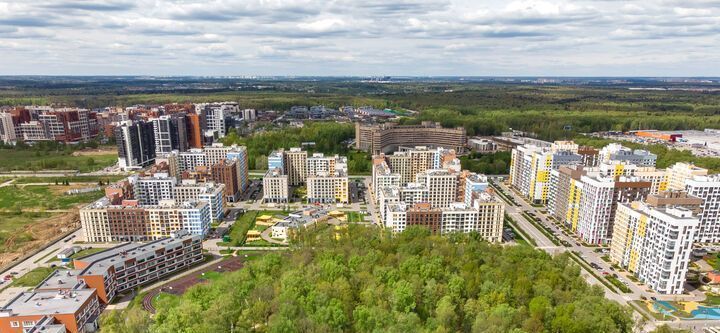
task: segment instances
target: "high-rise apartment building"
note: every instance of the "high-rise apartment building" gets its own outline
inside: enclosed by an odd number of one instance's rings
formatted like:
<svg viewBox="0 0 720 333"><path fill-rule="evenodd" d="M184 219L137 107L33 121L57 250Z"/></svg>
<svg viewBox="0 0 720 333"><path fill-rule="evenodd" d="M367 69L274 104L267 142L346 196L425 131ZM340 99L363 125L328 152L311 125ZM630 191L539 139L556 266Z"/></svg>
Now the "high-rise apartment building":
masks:
<svg viewBox="0 0 720 333"><path fill-rule="evenodd" d="M576 153L579 146L571 142L563 141L559 141L548 147L541 147L533 145L526 145L520 146L512 150L511 157L509 182L533 203L547 203L550 190L549 186L550 182L551 171L564 166L579 165L582 161L583 157Z"/></svg>
<svg viewBox="0 0 720 333"><path fill-rule="evenodd" d="M588 244L605 244L612 239L614 215L618 204L644 200L649 194L651 184L632 177L613 177L585 175L581 177L582 187L582 194L580 200L576 233Z"/></svg>
<svg viewBox="0 0 720 333"><path fill-rule="evenodd" d="M263 176L263 201L267 203L289 203L289 191L288 176L282 173L281 168L272 168Z"/></svg>
<svg viewBox="0 0 720 333"><path fill-rule="evenodd" d="M297 186L306 182L307 172L306 164L308 157L307 152L303 151L299 148L291 148L288 150L283 152L283 163L285 168L284 172L288 175L288 181L290 186Z"/></svg>
<svg viewBox="0 0 720 333"><path fill-rule="evenodd" d="M708 176L708 170L703 168L698 167L690 163L679 162L666 169L667 189L670 190L680 191L685 190L687 180L691 179L696 176Z"/></svg>
<svg viewBox="0 0 720 333"><path fill-rule="evenodd" d="M118 163L121 169L125 170L138 169L151 164L155 158L155 152L153 123L141 122L124 121L115 128L115 135L118 148Z"/></svg>
<svg viewBox="0 0 720 333"><path fill-rule="evenodd" d="M720 242L720 174L706 176L695 176L685 181L685 191L690 195L701 199L702 203L700 208L700 212L698 216L700 223L696 241L702 243L716 243Z"/></svg>
<svg viewBox="0 0 720 333"><path fill-rule="evenodd" d="M661 294L682 294L693 245L700 221L688 209L677 207L657 208L638 202L619 204L615 220L616 230L612 237L611 248L611 260L635 275L650 288Z"/></svg>
<svg viewBox="0 0 720 333"><path fill-rule="evenodd" d="M156 155L159 155L171 152L175 150L180 151L185 151L189 149L189 144L186 125L185 114L183 113L177 113L175 114L162 116L151 120L153 124L156 153Z"/></svg>
<svg viewBox="0 0 720 333"><path fill-rule="evenodd" d="M204 134L210 132L216 134L219 139L225 136L227 132L226 128L225 117L230 115L232 113L239 113L239 107L237 103L231 102L223 102L221 103L210 103L196 104L195 107L196 112L200 115L200 123Z"/></svg>
<svg viewBox="0 0 720 333"><path fill-rule="evenodd" d="M15 126L12 114L4 112L0 112L0 141L5 144L15 144L17 140Z"/></svg>

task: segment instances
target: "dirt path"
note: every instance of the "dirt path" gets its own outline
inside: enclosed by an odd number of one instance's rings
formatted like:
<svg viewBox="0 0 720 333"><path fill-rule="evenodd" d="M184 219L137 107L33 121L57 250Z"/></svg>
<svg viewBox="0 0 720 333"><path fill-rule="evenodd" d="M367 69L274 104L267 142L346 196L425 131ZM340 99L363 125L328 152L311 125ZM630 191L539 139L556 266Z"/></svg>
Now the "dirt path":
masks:
<svg viewBox="0 0 720 333"><path fill-rule="evenodd" d="M44 246L61 234L71 229L79 224L79 218L78 209L73 209L61 214L38 220L25 226L20 230L5 241L2 245L3 253L0 253L0 267L10 263L14 259L22 257L25 254ZM23 242L23 244L17 247L16 246L19 241L18 237L30 236L31 240Z"/></svg>

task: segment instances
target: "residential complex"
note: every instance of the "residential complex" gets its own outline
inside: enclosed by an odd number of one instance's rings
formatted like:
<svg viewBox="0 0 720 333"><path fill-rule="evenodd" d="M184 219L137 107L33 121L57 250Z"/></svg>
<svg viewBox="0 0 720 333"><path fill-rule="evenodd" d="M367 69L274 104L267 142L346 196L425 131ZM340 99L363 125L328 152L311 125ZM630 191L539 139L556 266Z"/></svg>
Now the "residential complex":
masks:
<svg viewBox="0 0 720 333"><path fill-rule="evenodd" d="M203 148L192 148L184 152L174 151L164 155L158 162L166 166L170 176L179 179L195 179L201 181L206 181L210 180L225 184L225 199L229 202L234 202L238 200L241 193L245 191L249 185L248 155L246 147L234 145L226 146L221 143L216 143Z"/></svg>
<svg viewBox="0 0 720 333"><path fill-rule="evenodd" d="M551 171L556 170L563 166L580 165L582 162L582 158L577 152L578 146L570 142L562 141L557 141L548 147L544 147L533 145L524 145L512 150L510 168L509 182L534 204L543 204L547 202L549 191L550 175Z"/></svg>
<svg viewBox="0 0 720 333"><path fill-rule="evenodd" d="M287 203L291 192L289 188L302 185L306 186L307 203L349 203L349 183L347 173L347 158L336 155L332 156L326 156L321 153L316 153L310 156L299 148L292 148L288 150L280 150L272 152L268 158L268 170L263 179L263 201L271 203Z"/></svg>
<svg viewBox="0 0 720 333"><path fill-rule="evenodd" d="M378 205L383 226L394 232L400 232L409 226L421 226L429 228L433 233L477 232L488 241L497 242L502 241L502 230L504 214L504 206L488 189L488 181L485 176L459 170L459 162L454 151L441 148L431 149L424 147L417 147L412 151L397 152L392 155L377 155L373 157L372 190L373 199ZM407 177L412 177L412 181L405 181Z"/></svg>
<svg viewBox="0 0 720 333"><path fill-rule="evenodd" d="M458 151L464 151L467 139L464 127L452 128L443 128L439 123L427 122L423 122L419 125L400 125L393 123L371 124L364 124L359 122L355 124L355 141L356 149L369 152L373 154L379 154L394 151L403 146L407 146L411 147L418 146L441 147Z"/></svg>
<svg viewBox="0 0 720 333"><path fill-rule="evenodd" d="M663 294L681 294L684 290L684 285L693 244L698 230L699 222L690 209L679 207L658 208L639 202L619 204L615 220L616 230L612 237L611 256L612 261L634 274L651 289Z"/></svg>
<svg viewBox="0 0 720 333"><path fill-rule="evenodd" d="M224 193L225 185L210 182L200 183L194 180L184 180L178 183L177 179L165 173L157 173L151 176L133 175L106 188L104 197L80 209L80 221L87 241L94 242L139 241L151 240L163 238L178 230L183 229L195 235L205 236L209 231L211 222L222 218L224 214Z"/></svg>
<svg viewBox="0 0 720 333"><path fill-rule="evenodd" d="M140 122L135 122L128 120L120 123L114 130L116 141L118 148L118 164L121 169L126 170L140 169L153 163L156 156L155 141L153 127L152 123Z"/></svg>
<svg viewBox="0 0 720 333"><path fill-rule="evenodd" d="M656 156L646 151L629 149L612 143L599 151L591 166L585 162L560 164L557 168L552 153L559 151L572 151L573 146L568 144L534 144L514 148L512 155L510 182L521 194L534 203L542 203L542 196L537 195L538 191L547 192L547 208L550 215L557 221L563 224L586 243L595 245L610 244L614 261L635 274L648 286L660 293L678 294L682 292L691 248L694 243L720 243L720 175L708 175L708 170L686 163L677 163L664 170L655 169ZM550 169L548 182L545 173Z"/></svg>
<svg viewBox="0 0 720 333"><path fill-rule="evenodd" d="M720 174L708 176L695 176L685 181L685 191L690 195L701 199L700 212L698 216L700 221L700 225L696 241L702 243L720 243Z"/></svg>
<svg viewBox="0 0 720 333"><path fill-rule="evenodd" d="M151 120L153 126L156 154L157 156L165 153L169 153L175 150L180 151L185 151L189 148L189 144L186 121L184 112L170 115L165 115Z"/></svg>
<svg viewBox="0 0 720 333"><path fill-rule="evenodd" d="M30 291L19 293L0 308L0 331L11 333L44 332L63 332L78 333L95 332L98 327L98 320L102 309L120 294L132 291L140 286L153 282L178 271L199 263L203 260L201 236L191 234L179 229L168 237L148 243L126 243L88 256L73 259L74 268L57 270Z"/></svg>
<svg viewBox="0 0 720 333"><path fill-rule="evenodd" d="M27 106L12 109L7 112L0 112L0 140L7 144L13 144L18 141L26 141L30 142L41 141L59 141L67 143L85 141L97 137L98 131L97 112L80 108L59 108L47 107Z"/></svg>

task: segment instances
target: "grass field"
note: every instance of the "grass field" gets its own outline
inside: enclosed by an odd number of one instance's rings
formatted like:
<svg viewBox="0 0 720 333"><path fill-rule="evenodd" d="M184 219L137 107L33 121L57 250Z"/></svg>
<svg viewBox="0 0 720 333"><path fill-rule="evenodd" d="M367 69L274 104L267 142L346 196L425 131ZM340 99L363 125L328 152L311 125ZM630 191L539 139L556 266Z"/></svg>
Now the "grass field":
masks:
<svg viewBox="0 0 720 333"><path fill-rule="evenodd" d="M363 222L364 220L365 215L358 212L346 212L346 214L347 222L351 223L358 222Z"/></svg>
<svg viewBox="0 0 720 333"><path fill-rule="evenodd" d="M3 158L0 159L0 170L5 172L16 170L28 171L49 170L78 170L81 172L86 172L98 170L116 163L117 159L117 154L104 154L89 156L73 156L69 153L64 151L57 152L53 151L49 152L45 152L28 150L3 150L2 153Z"/></svg>
<svg viewBox="0 0 720 333"><path fill-rule="evenodd" d="M6 181L11 179L15 179L14 184L44 183L48 183L52 184L56 183L61 184L65 181L72 183L97 183L102 180L104 183L117 181L127 177L128 176L122 175L110 175L106 176L79 176L57 177L25 177L9 178L7 177L0 179L0 182Z"/></svg>
<svg viewBox="0 0 720 333"><path fill-rule="evenodd" d="M70 258L79 258L100 252L106 250L106 248L89 248L82 250L70 256ZM61 260L56 257L58 256L54 256L47 261L48 262L57 262Z"/></svg>
<svg viewBox="0 0 720 333"><path fill-rule="evenodd" d="M265 210L263 211L249 211L239 217L236 221L231 227L228 234L230 238L230 242L229 242L231 246L241 246L245 243L246 235L248 231L254 228L261 231L263 230L256 228L255 221L258 216L266 215L270 215L272 216L284 213L281 211L275 211Z"/></svg>
<svg viewBox="0 0 720 333"><path fill-rule="evenodd" d="M42 185L40 186L8 186L0 188L0 210L57 209L68 209L78 204L90 202L102 196L102 191L97 191L73 195L67 195L63 193L70 188L63 186L48 185L48 186Z"/></svg>
<svg viewBox="0 0 720 333"><path fill-rule="evenodd" d="M37 267L24 275L16 279L12 282L11 286L18 287L33 287L40 283L52 273L57 268L43 267Z"/></svg>
<svg viewBox="0 0 720 333"><path fill-rule="evenodd" d="M50 217L53 214L45 213L23 213L19 214L13 213L0 213L0 234L0 253L3 253L7 251L11 251L24 242L33 240L33 236L23 231L23 228L27 225L33 223L38 220ZM18 235L15 239L15 245L11 248L5 244L7 239L14 235Z"/></svg>

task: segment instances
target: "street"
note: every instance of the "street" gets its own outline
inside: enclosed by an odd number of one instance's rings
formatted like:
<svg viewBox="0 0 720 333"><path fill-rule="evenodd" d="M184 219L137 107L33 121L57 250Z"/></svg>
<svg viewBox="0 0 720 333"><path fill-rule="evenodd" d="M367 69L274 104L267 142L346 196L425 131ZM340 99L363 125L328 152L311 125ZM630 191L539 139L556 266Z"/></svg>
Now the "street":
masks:
<svg viewBox="0 0 720 333"><path fill-rule="evenodd" d="M630 293L618 293L611 290L599 281L586 267L582 266L581 274L589 283L601 286L604 290L607 298L627 305L636 300L655 298L661 300L692 300L696 301L705 299L705 294L675 295L663 295L652 292L634 283L629 279L630 273L626 272L618 272L608 263L601 258L604 254L594 251L603 247L587 247L579 245L579 241L568 235L549 220L548 216L540 212L546 208L535 207L531 205L515 191L501 181L495 180L495 184L507 195L511 196L519 206L506 205L506 212L523 232L535 240L537 247L553 255L567 251L576 253L589 264L597 265L598 269L594 272L599 276L617 274L617 279L622 282L630 289ZM703 332L703 328L720 326L720 322L715 320L693 320L660 322L653 320L646 325L645 330L651 330L658 326L665 324L675 328L691 329L696 332ZM521 212L528 212L533 214L539 223L550 229L560 242L566 242L569 246L557 246L523 216ZM639 318L639 314L634 317Z"/></svg>

